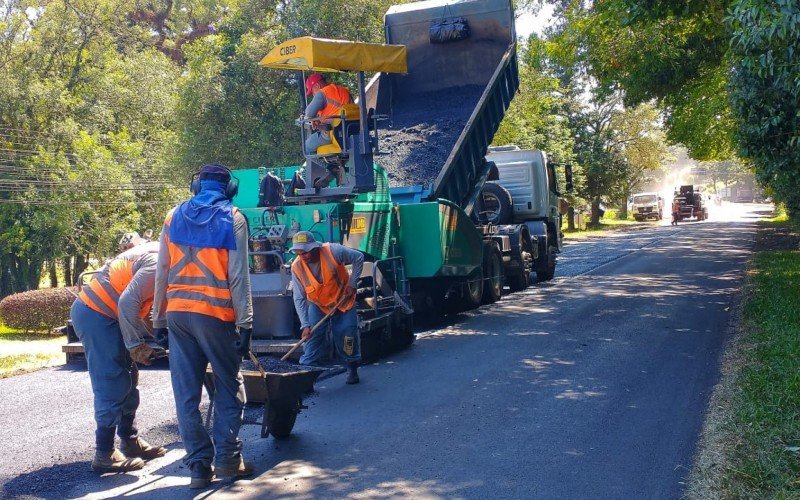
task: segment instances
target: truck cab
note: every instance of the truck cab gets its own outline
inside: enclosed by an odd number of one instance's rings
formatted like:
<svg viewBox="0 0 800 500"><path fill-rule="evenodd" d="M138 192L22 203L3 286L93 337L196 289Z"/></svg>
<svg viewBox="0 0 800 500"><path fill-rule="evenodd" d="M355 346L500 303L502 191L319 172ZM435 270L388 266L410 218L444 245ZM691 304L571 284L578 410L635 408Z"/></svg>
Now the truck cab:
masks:
<svg viewBox="0 0 800 500"><path fill-rule="evenodd" d="M538 254L534 261L534 267L539 281L552 279L555 270L556 256L563 248L563 234L561 230L561 215L559 211L559 202L560 192L554 163L549 161L545 152L538 150L523 150L515 146L491 147L485 159L495 165L494 174L484 187L484 215L489 217L494 224L526 224L531 235L536 239Z"/></svg>

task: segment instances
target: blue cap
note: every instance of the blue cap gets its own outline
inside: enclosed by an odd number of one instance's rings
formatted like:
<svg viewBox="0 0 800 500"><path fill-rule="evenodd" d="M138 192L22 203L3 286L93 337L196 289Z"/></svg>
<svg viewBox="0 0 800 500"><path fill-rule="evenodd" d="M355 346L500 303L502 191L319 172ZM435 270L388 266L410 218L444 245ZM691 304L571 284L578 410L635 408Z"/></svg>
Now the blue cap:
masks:
<svg viewBox="0 0 800 500"><path fill-rule="evenodd" d="M231 177L230 170L224 165L213 163L215 164L207 164L202 166L199 172L199 177L201 180L208 179L218 180L224 182L230 181Z"/></svg>

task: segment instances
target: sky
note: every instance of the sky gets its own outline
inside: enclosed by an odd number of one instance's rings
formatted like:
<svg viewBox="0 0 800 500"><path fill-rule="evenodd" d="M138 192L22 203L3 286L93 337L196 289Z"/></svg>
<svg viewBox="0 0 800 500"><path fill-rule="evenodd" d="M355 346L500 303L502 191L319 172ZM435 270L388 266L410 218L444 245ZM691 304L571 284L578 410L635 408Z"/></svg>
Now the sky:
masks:
<svg viewBox="0 0 800 500"><path fill-rule="evenodd" d="M535 16L529 13L524 13L516 19L516 28L518 37L527 38L530 34L534 32L541 35L549 23L554 11L554 6L551 4L545 4Z"/></svg>

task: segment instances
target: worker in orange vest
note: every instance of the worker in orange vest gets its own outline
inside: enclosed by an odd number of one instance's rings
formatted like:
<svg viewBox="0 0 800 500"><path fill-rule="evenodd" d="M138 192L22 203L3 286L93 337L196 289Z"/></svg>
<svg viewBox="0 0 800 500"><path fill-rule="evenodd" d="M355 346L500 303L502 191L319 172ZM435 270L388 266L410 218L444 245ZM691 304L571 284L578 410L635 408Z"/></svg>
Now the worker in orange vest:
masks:
<svg viewBox="0 0 800 500"><path fill-rule="evenodd" d="M156 277L153 323L158 330L168 329L171 378L176 405L179 429L186 451L184 462L191 471L190 488L205 488L216 476L241 477L253 474L253 467L241 456L242 443L238 436L242 421L245 396L240 366L241 358L249 352L253 313L250 288L247 221L231 202L239 188L227 167L217 164L204 165L192 179L191 190L194 196L169 212L162 229ZM213 439L203 426L199 408L206 369L210 362L215 381Z"/></svg>
<svg viewBox="0 0 800 500"><path fill-rule="evenodd" d="M362 253L338 244L317 242L311 232L299 231L293 238L293 245L290 250L298 256L292 264L293 288L293 299L301 326L301 338L306 340L303 354L300 359L301 364L317 364L329 349L328 336L330 332L337 353L348 365L347 384L357 384L359 380L357 368L360 361L360 348L357 311L355 307L355 289L363 267L364 257ZM336 310L314 333L310 327L316 324L332 311ZM345 266L349 264L353 266L349 274Z"/></svg>
<svg viewBox="0 0 800 500"><path fill-rule="evenodd" d="M314 122L313 131L307 138L305 144L306 154L314 154L318 148L331 142L329 133L332 117L338 116L343 105L354 102L348 89L337 84L327 82L324 76L318 73L313 73L305 80L306 96L314 96L308 104L304 113L305 119L321 118Z"/></svg>
<svg viewBox="0 0 800 500"><path fill-rule="evenodd" d="M149 242L134 233L127 233L120 242L120 248L124 251L106 263L80 291L71 308L70 314L73 327L84 348L94 399L94 416L96 423L96 452L91 464L92 469L99 472L125 472L142 469L144 461L164 456L166 452L165 448L151 445L139 436L135 417L139 405L138 376L137 364L150 365L152 360L160 355L144 341L150 334L149 317L153 298L158 244ZM119 449L114 447L115 433L120 437Z"/></svg>
<svg viewBox="0 0 800 500"><path fill-rule="evenodd" d="M342 106L354 102L348 89L337 84L327 82L324 76L318 73L313 73L305 80L306 96L314 96L305 109L304 115L305 119L321 118L313 122L312 129L305 142L305 154L310 155L315 154L319 147L331 143L330 134L332 117L339 116ZM336 179L338 185L344 184L344 174L342 166L326 165L328 171L326 175L315 182L315 188L326 187L332 180Z"/></svg>

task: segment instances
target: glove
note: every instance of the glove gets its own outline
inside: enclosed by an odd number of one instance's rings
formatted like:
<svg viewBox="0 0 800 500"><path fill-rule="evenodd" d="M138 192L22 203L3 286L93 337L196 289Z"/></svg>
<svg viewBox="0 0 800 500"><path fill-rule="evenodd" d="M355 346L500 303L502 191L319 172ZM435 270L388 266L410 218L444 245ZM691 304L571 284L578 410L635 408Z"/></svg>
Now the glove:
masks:
<svg viewBox="0 0 800 500"><path fill-rule="evenodd" d="M144 343L142 343L128 350L133 361L137 363L148 367L151 363L151 359L155 353L155 350L151 347Z"/></svg>
<svg viewBox="0 0 800 500"><path fill-rule="evenodd" d="M239 339L236 341L235 346L238 355L244 358L249 355L251 344L252 328L243 328L239 327Z"/></svg>
<svg viewBox="0 0 800 500"><path fill-rule="evenodd" d="M169 349L168 328L154 328L153 335L157 344L165 349Z"/></svg>

